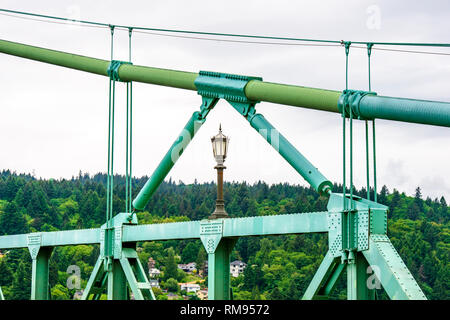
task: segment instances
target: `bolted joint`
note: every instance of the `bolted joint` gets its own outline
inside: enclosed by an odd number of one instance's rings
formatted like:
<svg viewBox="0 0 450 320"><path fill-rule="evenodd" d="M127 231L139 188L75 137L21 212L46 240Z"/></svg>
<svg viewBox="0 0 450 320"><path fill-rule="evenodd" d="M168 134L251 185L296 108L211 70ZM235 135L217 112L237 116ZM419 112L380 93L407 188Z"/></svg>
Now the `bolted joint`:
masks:
<svg viewBox="0 0 450 320"><path fill-rule="evenodd" d="M261 77L246 76L206 71L200 71L199 74L194 83L197 89L199 95L201 95L203 99L203 103L213 100L224 99L228 101L235 109L245 117L255 112L254 109L255 104L259 102L248 99L245 93L245 88L248 83L253 80L263 81Z"/></svg>
<svg viewBox="0 0 450 320"><path fill-rule="evenodd" d="M259 101L252 101L247 98L245 94L245 87L249 81L254 80L262 81L262 77L256 77L237 75L206 71L200 71L199 74L194 83L197 89L199 95L204 97L224 99L228 101L239 102L244 103L257 102Z"/></svg>
<svg viewBox="0 0 450 320"><path fill-rule="evenodd" d="M367 95L376 95L376 93L367 91L355 90L344 90L338 100L338 108L341 114L346 117L350 117L350 112L352 115L352 117L361 120L372 120L371 118L363 116L360 111L360 104L363 98Z"/></svg>
<svg viewBox="0 0 450 320"><path fill-rule="evenodd" d="M348 56L351 44L351 41L347 41L341 40L340 44L341 42L341 46L342 44L345 48L345 54Z"/></svg>
<svg viewBox="0 0 450 320"><path fill-rule="evenodd" d="M367 51L369 58L371 55L373 45L373 43L367 43Z"/></svg>

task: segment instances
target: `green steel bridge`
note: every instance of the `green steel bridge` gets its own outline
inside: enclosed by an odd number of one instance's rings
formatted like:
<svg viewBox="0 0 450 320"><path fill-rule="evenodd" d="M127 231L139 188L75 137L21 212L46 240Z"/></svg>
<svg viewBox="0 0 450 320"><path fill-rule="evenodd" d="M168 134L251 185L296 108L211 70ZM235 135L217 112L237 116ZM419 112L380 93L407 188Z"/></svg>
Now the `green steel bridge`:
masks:
<svg viewBox="0 0 450 320"><path fill-rule="evenodd" d="M450 127L450 103L381 96L371 91L348 90L336 91L266 82L260 78L204 71L197 73L134 65L129 61L103 60L4 40L0 40L0 52L6 54L108 77L110 82L108 148L108 191L106 221L100 228L0 236L0 249L28 248L32 259L32 299L43 300L49 299L49 261L54 247L73 245L100 245L100 254L81 299L99 299L105 292L110 300L130 299L130 291L136 300L155 299L150 283L138 258L136 247L137 242L166 240L201 239L208 255L208 298L214 300L231 299L230 280L230 254L239 237L315 233L328 233L329 248L302 299L325 299L329 297L343 271L347 271L347 299L376 300L375 287L370 285L374 275L391 299L409 299L420 300L427 299L387 236L387 207L376 202L375 141L375 118L445 127ZM210 219L186 222L139 225L135 212L144 209L148 201L202 125L220 98L224 99L249 122L252 127L320 194L329 198L326 211L284 215ZM131 107L132 83L137 82L196 91L201 97L200 108L190 116L187 123L139 194L131 202L131 140L127 139L127 209L113 217L112 212L114 109L115 81L127 82L127 108ZM256 112L256 104L262 101L337 113L343 120L343 193L331 192L332 183L312 164L261 114ZM367 186L370 191L367 122L373 122L374 199L363 199L353 194L352 120L366 121ZM131 113L127 112L127 133L131 136ZM350 42L343 42L346 52L347 64ZM369 70L372 44L368 44ZM349 172L350 176L349 188L345 182ZM110 25L113 36L114 27Z"/></svg>

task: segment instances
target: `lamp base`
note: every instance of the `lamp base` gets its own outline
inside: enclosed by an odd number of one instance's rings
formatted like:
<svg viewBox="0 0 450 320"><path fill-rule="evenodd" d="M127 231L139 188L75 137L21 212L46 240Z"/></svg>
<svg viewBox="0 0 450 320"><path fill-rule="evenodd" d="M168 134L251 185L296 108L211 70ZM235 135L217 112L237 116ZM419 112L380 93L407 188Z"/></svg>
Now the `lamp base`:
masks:
<svg viewBox="0 0 450 320"><path fill-rule="evenodd" d="M214 212L207 218L211 220L213 219L228 218L229 218L229 216L225 210L224 205L224 201L222 200L217 200L216 203L216 207Z"/></svg>

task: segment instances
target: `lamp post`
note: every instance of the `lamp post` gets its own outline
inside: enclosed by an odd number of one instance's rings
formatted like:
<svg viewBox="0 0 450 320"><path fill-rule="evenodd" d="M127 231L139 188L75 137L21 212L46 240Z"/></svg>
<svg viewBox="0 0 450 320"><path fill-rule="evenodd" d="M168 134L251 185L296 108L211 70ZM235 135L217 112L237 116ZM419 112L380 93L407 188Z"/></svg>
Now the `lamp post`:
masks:
<svg viewBox="0 0 450 320"><path fill-rule="evenodd" d="M226 213L224 205L223 192L223 170L227 168L223 164L225 160L228 150L229 138L222 134L221 125L219 127L219 133L211 138L212 145L213 149L213 153L217 164L214 168L217 169L217 194L216 207L214 213L207 219L229 218L228 214Z"/></svg>

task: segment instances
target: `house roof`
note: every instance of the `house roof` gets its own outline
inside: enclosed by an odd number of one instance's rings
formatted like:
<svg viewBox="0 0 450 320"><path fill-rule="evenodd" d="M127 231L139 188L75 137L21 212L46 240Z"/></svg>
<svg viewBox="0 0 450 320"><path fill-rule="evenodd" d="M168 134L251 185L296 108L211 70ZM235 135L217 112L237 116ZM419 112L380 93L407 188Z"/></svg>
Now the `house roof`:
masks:
<svg viewBox="0 0 450 320"><path fill-rule="evenodd" d="M234 266L237 265L241 265L241 264L245 265L247 264L239 260L236 260L232 262L229 264Z"/></svg>

